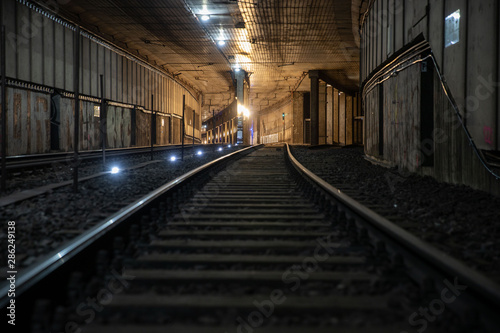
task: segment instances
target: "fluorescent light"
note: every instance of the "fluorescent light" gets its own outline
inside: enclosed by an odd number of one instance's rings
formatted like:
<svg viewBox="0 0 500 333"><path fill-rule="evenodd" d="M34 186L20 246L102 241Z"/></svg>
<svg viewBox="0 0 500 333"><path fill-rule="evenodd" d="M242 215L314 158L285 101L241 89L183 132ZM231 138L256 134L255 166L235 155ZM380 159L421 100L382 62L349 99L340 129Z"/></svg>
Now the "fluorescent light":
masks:
<svg viewBox="0 0 500 333"><path fill-rule="evenodd" d="M201 18L203 21L208 21L210 18L210 16L205 14L206 15L202 15Z"/></svg>
<svg viewBox="0 0 500 333"><path fill-rule="evenodd" d="M119 173L120 169L118 167L114 167L111 169L111 173L114 174L115 174Z"/></svg>

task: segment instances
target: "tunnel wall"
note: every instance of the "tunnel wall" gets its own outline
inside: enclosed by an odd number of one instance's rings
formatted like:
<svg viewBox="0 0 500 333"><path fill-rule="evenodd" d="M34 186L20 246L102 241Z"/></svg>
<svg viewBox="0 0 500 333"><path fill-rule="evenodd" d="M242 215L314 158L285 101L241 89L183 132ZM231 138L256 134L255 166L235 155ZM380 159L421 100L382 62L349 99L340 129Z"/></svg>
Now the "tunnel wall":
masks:
<svg viewBox="0 0 500 333"><path fill-rule="evenodd" d="M7 155L33 154L60 151L73 150L74 92L73 74L74 56L74 42L76 38L76 27L51 13L25 1L5 0L0 3L6 32L7 122L8 126ZM186 134L192 136L194 124L196 139L201 137L201 123L199 99L197 93L159 68L152 66L143 60L116 47L110 43L82 30L80 34L80 123L79 150L100 149L101 128L107 128L107 147L111 148L150 145L151 127L151 109L156 112L156 144L180 143L181 124L183 94L186 102ZM104 98L107 104L106 123L93 113L101 103L101 74L104 80ZM175 135L170 135L168 118L177 118L173 122ZM196 115L193 122L192 109Z"/></svg>
<svg viewBox="0 0 500 333"><path fill-rule="evenodd" d="M233 144L237 143L238 119L238 104L236 99L233 102L222 110L213 113L215 117L215 122L213 117L206 119L203 123L205 130L203 134L203 144L219 144L224 143L229 144ZM254 119L244 119L244 123L251 123ZM252 139L250 138L250 143L252 144L256 144L256 140L252 143ZM247 126L246 130L249 130Z"/></svg>
<svg viewBox="0 0 500 333"><path fill-rule="evenodd" d="M292 100L288 99L281 104L260 113L260 131L261 143L273 143L278 142L297 143L293 141L293 112L294 112ZM281 116L285 113L285 119Z"/></svg>
<svg viewBox="0 0 500 333"><path fill-rule="evenodd" d="M398 180L404 180L404 170L432 176L441 181L467 185L500 195L499 182L488 172L473 149L452 104L444 92L439 75L441 73L458 108L459 113L480 155L488 153L499 154L499 126L498 107L500 103L498 84L500 75L499 56L500 42L499 33L500 3L494 0L432 0L428 1L376 0L366 16L361 29L361 74L364 111L366 115L365 150L369 157L386 165L399 167L401 171ZM425 53L404 59L392 74L381 78L381 82L367 91L371 79L381 73L404 52L410 52L420 41L430 49ZM436 61L427 58L430 53Z"/></svg>
<svg viewBox="0 0 500 333"><path fill-rule="evenodd" d="M359 103L358 95L349 95L325 83L320 81L319 102L319 144L338 144L342 145L363 144L363 119ZM304 97L304 92L294 92L291 99L287 99L277 104L263 110L260 114L260 124L261 136L261 143L285 142L293 144L302 144L310 142L306 136L310 132L307 128L310 124L307 111L305 110ZM283 141L283 121L282 116L285 112L285 135Z"/></svg>

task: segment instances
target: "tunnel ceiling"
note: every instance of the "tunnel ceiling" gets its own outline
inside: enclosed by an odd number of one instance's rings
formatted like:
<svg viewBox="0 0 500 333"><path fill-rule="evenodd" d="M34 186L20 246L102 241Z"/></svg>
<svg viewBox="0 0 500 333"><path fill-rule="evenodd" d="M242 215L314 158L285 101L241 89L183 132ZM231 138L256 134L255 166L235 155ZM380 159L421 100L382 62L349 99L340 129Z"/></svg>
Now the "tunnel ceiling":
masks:
<svg viewBox="0 0 500 333"><path fill-rule="evenodd" d="M359 84L359 38L357 34L361 0L184 0L72 0L61 6L59 14L127 50L166 70L203 93L203 120L210 116L209 109L221 109L233 100L234 94L231 71L237 65L249 73L251 87L249 109L254 113L264 109L289 96L291 91L309 90L309 80L306 74L309 70L325 70L339 87L355 90ZM202 21L201 14L209 14L210 20ZM217 45L219 40L225 40L224 46Z"/></svg>

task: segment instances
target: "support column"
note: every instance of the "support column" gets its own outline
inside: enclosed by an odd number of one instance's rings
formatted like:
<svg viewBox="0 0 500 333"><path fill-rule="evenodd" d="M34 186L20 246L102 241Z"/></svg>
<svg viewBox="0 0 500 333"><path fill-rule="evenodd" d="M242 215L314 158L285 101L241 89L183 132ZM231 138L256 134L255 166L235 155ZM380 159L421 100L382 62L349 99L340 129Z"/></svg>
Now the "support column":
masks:
<svg viewBox="0 0 500 333"><path fill-rule="evenodd" d="M235 75L237 83L236 96L237 100L237 104L241 105L245 107L244 91L246 72L242 70L238 70L240 71L235 72ZM237 136L237 144L244 144L244 130L243 121L244 117L242 113L238 109L238 113Z"/></svg>
<svg viewBox="0 0 500 333"><path fill-rule="evenodd" d="M327 134L327 117L326 113L327 105L327 98L326 94L327 84L321 80L319 83L319 100L318 107L319 139L319 144L326 144Z"/></svg>
<svg viewBox="0 0 500 333"><path fill-rule="evenodd" d="M311 145L314 146L319 144L319 75L318 71L310 71L309 75L311 83L310 102L311 136Z"/></svg>
<svg viewBox="0 0 500 333"><path fill-rule="evenodd" d="M333 88L331 85L327 85L327 105L326 109L327 117L327 129L326 133L327 137L327 144L332 145L334 140L333 139L333 132L334 134L333 127Z"/></svg>

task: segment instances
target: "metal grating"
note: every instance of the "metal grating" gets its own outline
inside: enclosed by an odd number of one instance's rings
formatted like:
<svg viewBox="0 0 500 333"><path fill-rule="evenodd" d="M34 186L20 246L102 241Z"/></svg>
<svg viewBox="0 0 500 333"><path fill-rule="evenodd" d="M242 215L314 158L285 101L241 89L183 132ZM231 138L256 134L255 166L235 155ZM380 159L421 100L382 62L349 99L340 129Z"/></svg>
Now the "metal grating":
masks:
<svg viewBox="0 0 500 333"><path fill-rule="evenodd" d="M309 79L302 80L304 72L311 70L326 70L340 86L355 90L359 84L359 37L355 35L357 31L360 0L247 0L243 1L221 0L73 0L62 6L60 14L64 16L154 64L163 68L204 93L203 118L211 116L209 109L222 109L232 101L234 92L230 71L232 66L237 64L250 73L250 111L257 112L289 96L291 91L301 82L297 90L309 90ZM210 14L210 20L205 22L200 19L200 13ZM227 43L223 46L216 45L219 38Z"/></svg>

